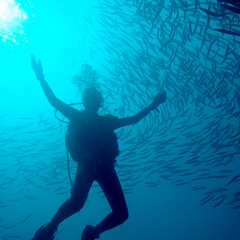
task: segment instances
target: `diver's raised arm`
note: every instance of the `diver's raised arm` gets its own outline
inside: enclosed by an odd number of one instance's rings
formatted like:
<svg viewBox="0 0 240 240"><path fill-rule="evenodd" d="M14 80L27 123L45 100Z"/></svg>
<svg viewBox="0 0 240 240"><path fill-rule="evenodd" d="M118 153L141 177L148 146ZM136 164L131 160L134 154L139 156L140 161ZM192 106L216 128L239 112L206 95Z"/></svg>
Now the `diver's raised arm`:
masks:
<svg viewBox="0 0 240 240"><path fill-rule="evenodd" d="M122 118L117 121L115 129L128 125L134 124L136 123L148 115L151 111L156 110L158 106L166 101L166 92L164 91L162 92L157 94L157 95L154 99L152 103L147 107L133 116L129 117Z"/></svg>
<svg viewBox="0 0 240 240"><path fill-rule="evenodd" d="M69 119L70 119L74 111L77 111L58 99L53 92L46 81L45 81L44 77L42 64L40 60L39 59L37 63L34 54L31 54L31 64L32 68L35 73L38 80L40 81L42 89L43 89L44 93L48 100L51 105L58 110L66 117Z"/></svg>
<svg viewBox="0 0 240 240"><path fill-rule="evenodd" d="M59 99L57 99L57 98L51 89L48 84L45 80L44 77L42 64L40 60L36 61L35 56L34 54L31 54L31 64L33 71L34 71L37 78L40 82L43 90L49 102L53 107L57 108L58 103Z"/></svg>

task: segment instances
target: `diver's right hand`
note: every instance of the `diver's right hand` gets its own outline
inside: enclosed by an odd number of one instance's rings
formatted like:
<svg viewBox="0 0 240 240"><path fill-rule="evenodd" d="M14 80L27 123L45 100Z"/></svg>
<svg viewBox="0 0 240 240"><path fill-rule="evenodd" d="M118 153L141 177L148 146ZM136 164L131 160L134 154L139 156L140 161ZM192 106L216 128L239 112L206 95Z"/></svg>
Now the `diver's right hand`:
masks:
<svg viewBox="0 0 240 240"><path fill-rule="evenodd" d="M31 54L31 64L32 68L35 73L37 78L39 81L44 80L43 69L42 64L40 60L39 59L37 64L35 57L35 55L34 54Z"/></svg>

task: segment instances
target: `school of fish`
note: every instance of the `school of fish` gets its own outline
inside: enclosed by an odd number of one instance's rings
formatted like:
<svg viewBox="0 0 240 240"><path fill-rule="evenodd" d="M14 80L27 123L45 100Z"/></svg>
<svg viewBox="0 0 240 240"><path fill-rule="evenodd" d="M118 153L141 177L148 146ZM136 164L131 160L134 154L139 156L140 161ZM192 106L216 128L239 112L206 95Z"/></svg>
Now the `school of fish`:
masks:
<svg viewBox="0 0 240 240"><path fill-rule="evenodd" d="M159 107L159 112L153 112L136 125L116 130L119 140L120 154L116 168L125 194L132 194L136 185L145 184L149 187L155 187L158 192L162 181L168 181L177 187L188 185L193 191L201 191L203 196L199 201L201 205L210 204L214 207L224 204L239 212L240 207L240 193L239 189L240 173L238 161L240 152L240 35L238 28L240 24L240 4L237 0L234 7L230 1L167 0L99 0L99 4L93 7L99 11L98 20L99 28L92 37L92 60L96 62L99 52L105 56L101 66L107 74L101 77L100 84L105 100L104 104L106 112L120 117L130 116L147 106L158 92L163 90L167 91L167 101ZM19 116L16 127L0 126L0 155L2 160L0 164L0 208L10 208L12 202L23 199L36 200L45 194L68 196L70 187L68 176L64 138L66 124L53 122L42 112L36 119ZM21 221L9 225L0 215L0 229L6 234L2 236L4 240L21 237L8 233L11 229L31 219L32 214L28 213ZM70 160L70 173L74 179L76 163ZM16 189L16 196L6 195L9 188ZM93 25L89 13L85 18L86 24ZM1 115L0 119L4 120L8 115ZM116 108L115 102L122 103Z"/></svg>

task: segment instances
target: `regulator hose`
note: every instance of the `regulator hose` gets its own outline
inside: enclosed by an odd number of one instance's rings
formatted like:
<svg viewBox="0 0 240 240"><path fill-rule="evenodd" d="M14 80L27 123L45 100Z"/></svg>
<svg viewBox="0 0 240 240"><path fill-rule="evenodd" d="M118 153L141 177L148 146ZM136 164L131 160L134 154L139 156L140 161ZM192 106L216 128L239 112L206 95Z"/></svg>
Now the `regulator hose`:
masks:
<svg viewBox="0 0 240 240"><path fill-rule="evenodd" d="M57 112L58 112L60 111L56 109L55 112L54 117L55 115L55 118L61 122L69 124L67 123L70 123L61 119L57 116ZM68 106L79 105L84 104L82 103L70 103L72 104L68 104Z"/></svg>
<svg viewBox="0 0 240 240"><path fill-rule="evenodd" d="M68 147L66 143L66 139L65 141L65 145L66 149L67 160L68 174L69 179L71 186L70 194L71 193L72 195L73 184L73 180L72 182L70 171L70 167L69 154ZM63 120L58 117L57 114L58 110L56 108L55 112L54 117L55 115L55 118L61 122L66 123L68 124L69 122ZM71 104L67 104L70 106L84 104L82 103L73 103ZM65 140L66 138L66 134L67 136L68 128L65 133Z"/></svg>

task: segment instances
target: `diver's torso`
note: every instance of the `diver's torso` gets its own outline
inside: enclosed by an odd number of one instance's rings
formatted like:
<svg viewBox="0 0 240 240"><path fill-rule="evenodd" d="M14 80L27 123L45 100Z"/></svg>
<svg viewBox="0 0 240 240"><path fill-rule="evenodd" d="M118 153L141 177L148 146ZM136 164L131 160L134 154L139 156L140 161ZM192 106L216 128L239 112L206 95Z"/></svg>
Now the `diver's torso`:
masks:
<svg viewBox="0 0 240 240"><path fill-rule="evenodd" d="M81 111L74 119L70 121L68 128L67 142L69 151L72 157L76 161L80 161L83 159L96 159L93 161L103 162L103 163L107 161L114 162L116 157L119 155L118 145L117 141L117 137L113 130L113 126L111 122L111 115L101 116L94 114L89 114L85 111Z"/></svg>

